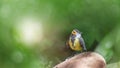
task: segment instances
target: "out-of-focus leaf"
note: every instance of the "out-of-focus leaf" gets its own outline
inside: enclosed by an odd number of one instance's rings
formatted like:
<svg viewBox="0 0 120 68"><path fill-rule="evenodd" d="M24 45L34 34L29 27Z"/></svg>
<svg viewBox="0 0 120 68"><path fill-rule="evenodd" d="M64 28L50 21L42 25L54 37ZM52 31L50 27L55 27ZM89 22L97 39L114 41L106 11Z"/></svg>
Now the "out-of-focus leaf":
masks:
<svg viewBox="0 0 120 68"><path fill-rule="evenodd" d="M120 62L115 62L117 63L112 63L107 65L107 68L119 68L120 66Z"/></svg>
<svg viewBox="0 0 120 68"><path fill-rule="evenodd" d="M119 48L120 49L119 45L120 41L119 43L120 39L120 33L119 29L120 29L119 25L112 31L104 38L103 39L98 46L95 51L101 54L101 56L102 54L108 63L109 60L109 63L114 62L112 61L116 62L120 61L120 59L117 58L120 57L119 52L120 52ZM116 60L117 59L119 60Z"/></svg>

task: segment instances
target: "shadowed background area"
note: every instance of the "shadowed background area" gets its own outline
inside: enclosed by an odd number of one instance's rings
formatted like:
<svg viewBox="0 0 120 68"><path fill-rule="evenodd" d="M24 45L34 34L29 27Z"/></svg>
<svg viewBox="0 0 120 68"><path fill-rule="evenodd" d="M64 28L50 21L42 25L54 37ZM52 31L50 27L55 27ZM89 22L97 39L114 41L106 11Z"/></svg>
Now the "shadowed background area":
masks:
<svg viewBox="0 0 120 68"><path fill-rule="evenodd" d="M118 68L120 65L119 60L120 62L120 53L119 55L120 49L120 45L119 47L120 41L120 1L118 0L88 0L0 0L0 68L51 68L56 64L62 61L71 55L71 51L65 48L65 43L69 36L72 30L76 28L77 29L84 33L82 35L85 41L88 51L93 51L97 52L103 56L106 59L108 68Z"/></svg>

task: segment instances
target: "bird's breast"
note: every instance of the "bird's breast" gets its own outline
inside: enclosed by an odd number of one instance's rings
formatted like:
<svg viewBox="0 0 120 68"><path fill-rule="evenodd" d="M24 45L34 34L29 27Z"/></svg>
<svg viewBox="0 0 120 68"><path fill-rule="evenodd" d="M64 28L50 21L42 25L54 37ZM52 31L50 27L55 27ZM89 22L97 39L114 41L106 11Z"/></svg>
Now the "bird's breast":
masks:
<svg viewBox="0 0 120 68"><path fill-rule="evenodd" d="M82 49L81 45L80 44L79 38L75 38L74 43L71 42L73 41L69 41L70 48L75 51L81 51Z"/></svg>

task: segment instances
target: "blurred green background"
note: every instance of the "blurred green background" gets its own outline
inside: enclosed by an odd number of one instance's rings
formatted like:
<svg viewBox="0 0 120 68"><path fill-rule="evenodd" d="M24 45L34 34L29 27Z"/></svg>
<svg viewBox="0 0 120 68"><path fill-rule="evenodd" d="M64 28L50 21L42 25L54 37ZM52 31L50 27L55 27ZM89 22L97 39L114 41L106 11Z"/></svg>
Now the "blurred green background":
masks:
<svg viewBox="0 0 120 68"><path fill-rule="evenodd" d="M69 36L72 30L76 28L82 32L83 32L83 37L85 41L88 51L93 51L97 52L102 55L106 59L107 63L107 68L119 68L120 64L120 53L119 55L120 49L120 1L118 0L0 0L0 68L51 68L56 64L62 61L66 58L70 56L70 51L65 48L65 43Z"/></svg>

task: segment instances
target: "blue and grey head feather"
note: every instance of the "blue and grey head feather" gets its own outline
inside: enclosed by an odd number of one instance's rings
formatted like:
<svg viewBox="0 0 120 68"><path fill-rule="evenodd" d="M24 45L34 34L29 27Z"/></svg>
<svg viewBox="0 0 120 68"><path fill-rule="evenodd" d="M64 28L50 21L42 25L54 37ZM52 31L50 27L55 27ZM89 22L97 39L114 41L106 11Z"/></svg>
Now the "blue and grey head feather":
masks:
<svg viewBox="0 0 120 68"><path fill-rule="evenodd" d="M79 29L74 29L77 33L81 34L83 33L78 30Z"/></svg>
<svg viewBox="0 0 120 68"><path fill-rule="evenodd" d="M76 37L76 38L80 38L82 33L83 32L81 32L77 29L73 29L77 32Z"/></svg>

